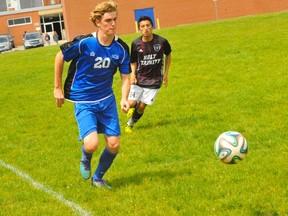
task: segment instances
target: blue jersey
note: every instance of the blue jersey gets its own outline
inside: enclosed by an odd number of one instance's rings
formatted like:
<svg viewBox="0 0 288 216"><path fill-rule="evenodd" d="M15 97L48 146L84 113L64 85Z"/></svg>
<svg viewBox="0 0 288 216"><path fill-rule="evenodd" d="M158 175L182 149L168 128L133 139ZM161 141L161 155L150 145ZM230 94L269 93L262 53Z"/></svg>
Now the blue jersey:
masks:
<svg viewBox="0 0 288 216"><path fill-rule="evenodd" d="M110 46L105 46L101 45L96 36L92 34L78 41L69 42L63 46L61 48L64 58L64 60L68 62L72 60L66 81L64 90L66 99L75 102L93 102L102 100L112 95L113 93L112 87L113 77L118 68L122 74L130 74L130 65L129 48L122 40L117 37L116 36Z"/></svg>

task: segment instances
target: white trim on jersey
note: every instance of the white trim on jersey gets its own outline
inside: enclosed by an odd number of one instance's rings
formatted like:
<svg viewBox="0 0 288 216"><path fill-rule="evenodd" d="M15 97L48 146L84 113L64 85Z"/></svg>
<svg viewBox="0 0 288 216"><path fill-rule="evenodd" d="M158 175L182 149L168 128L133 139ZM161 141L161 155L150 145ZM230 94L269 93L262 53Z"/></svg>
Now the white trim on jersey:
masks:
<svg viewBox="0 0 288 216"><path fill-rule="evenodd" d="M65 100L75 103L93 103L102 101L114 95L112 94L111 94L108 96L95 101L77 101L69 99L64 98L66 99Z"/></svg>

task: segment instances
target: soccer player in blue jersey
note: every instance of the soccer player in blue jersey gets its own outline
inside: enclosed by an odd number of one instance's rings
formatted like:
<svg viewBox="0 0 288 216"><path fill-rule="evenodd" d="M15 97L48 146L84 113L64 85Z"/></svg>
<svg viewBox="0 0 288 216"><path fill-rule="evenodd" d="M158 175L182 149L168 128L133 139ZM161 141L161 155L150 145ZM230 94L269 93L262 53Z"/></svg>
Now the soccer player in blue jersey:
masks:
<svg viewBox="0 0 288 216"><path fill-rule="evenodd" d="M141 33L141 36L132 42L131 49L131 68L132 70L130 79L131 85L130 91L128 99L131 107L126 115L129 119L125 128L125 132L131 133L134 125L143 115L147 105L152 105L154 102L162 84L163 83L167 88L168 82L168 74L171 61L171 47L167 39L153 33L153 23L150 17L146 16L141 16L138 21L138 27Z"/></svg>
<svg viewBox="0 0 288 216"><path fill-rule="evenodd" d="M81 147L82 155L80 163L80 172L83 178L87 180L91 177L91 159L99 144L99 139L98 134L103 133L106 141L106 146L100 157L99 162L94 174L91 179L93 186L110 188L103 179L104 174L108 171L118 153L120 145L120 129L115 97L112 88L113 76L119 68L121 76L122 84L122 98L120 104L123 111L127 112L129 109L128 95L130 86L129 79L129 75L131 71L130 66L129 48L124 42L115 35L117 20L117 3L109 1L98 4L90 15L90 19L96 27L97 31L88 35L76 37L73 41L65 43L61 46L61 50L56 56L55 63L54 95L58 107L61 107L65 99L74 103L74 109L76 121L77 121L80 135L79 139L84 141ZM64 61L68 62L71 61L64 87L64 94L62 88L62 78Z"/></svg>

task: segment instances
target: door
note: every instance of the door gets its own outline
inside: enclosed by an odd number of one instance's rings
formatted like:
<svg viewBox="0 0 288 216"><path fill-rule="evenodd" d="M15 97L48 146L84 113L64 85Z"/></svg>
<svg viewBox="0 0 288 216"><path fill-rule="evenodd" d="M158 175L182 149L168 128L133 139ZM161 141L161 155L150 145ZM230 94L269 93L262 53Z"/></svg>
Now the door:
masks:
<svg viewBox="0 0 288 216"><path fill-rule="evenodd" d="M52 23L46 23L45 26L45 32L50 33L48 32L53 32L53 27Z"/></svg>
<svg viewBox="0 0 288 216"><path fill-rule="evenodd" d="M60 22L56 22L54 23L53 24L53 30L56 31L59 37L59 40L62 40L61 26Z"/></svg>
<svg viewBox="0 0 288 216"><path fill-rule="evenodd" d="M154 16L154 9L152 8L146 8L144 9L134 10L135 21L137 22L140 17L143 16L148 16L152 19L153 25L154 30L156 27Z"/></svg>

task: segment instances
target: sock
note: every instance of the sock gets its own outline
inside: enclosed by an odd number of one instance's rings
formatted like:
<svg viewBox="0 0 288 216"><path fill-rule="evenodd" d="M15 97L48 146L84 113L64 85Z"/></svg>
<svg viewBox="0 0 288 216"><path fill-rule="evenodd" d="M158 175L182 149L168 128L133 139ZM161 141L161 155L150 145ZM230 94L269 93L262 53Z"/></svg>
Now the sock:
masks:
<svg viewBox="0 0 288 216"><path fill-rule="evenodd" d="M143 114L139 114L136 109L135 112L133 114L132 118L135 123L142 117L144 113Z"/></svg>
<svg viewBox="0 0 288 216"><path fill-rule="evenodd" d="M102 179L104 175L108 170L111 166L114 160L118 153L116 154L112 154L114 153L109 152L107 148L105 148L100 157L98 166L94 174L93 179L94 180L98 179Z"/></svg>
<svg viewBox="0 0 288 216"><path fill-rule="evenodd" d="M128 121L127 124L128 126L132 126L133 127L135 123L133 120L132 116Z"/></svg>
<svg viewBox="0 0 288 216"><path fill-rule="evenodd" d="M82 144L81 148L82 152L82 156L81 160L83 161L84 160L91 160L93 154L86 152L84 148L84 144Z"/></svg>
<svg viewBox="0 0 288 216"><path fill-rule="evenodd" d="M128 124L129 126L133 126L143 115L144 114L140 114L136 111L138 110L135 110L132 117L129 119Z"/></svg>

